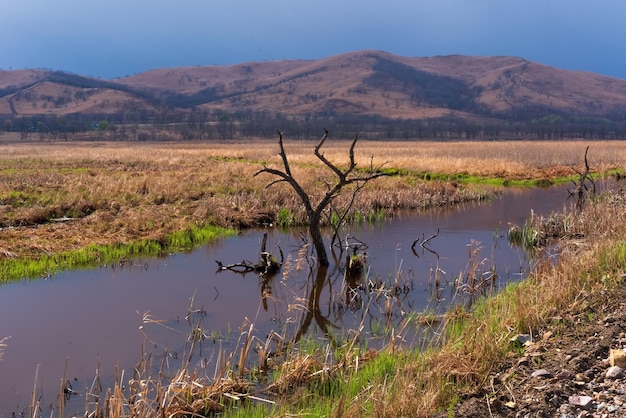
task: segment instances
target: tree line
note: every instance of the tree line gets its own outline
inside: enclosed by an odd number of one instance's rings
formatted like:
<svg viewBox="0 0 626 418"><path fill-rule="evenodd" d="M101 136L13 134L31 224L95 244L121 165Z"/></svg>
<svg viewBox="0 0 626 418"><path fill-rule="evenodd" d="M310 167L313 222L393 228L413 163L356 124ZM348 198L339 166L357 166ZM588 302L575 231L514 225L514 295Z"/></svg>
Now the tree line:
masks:
<svg viewBox="0 0 626 418"><path fill-rule="evenodd" d="M562 115L539 116L528 120L489 119L483 123L455 118L440 118L423 120L407 119L391 119L379 116L365 115L345 115L330 113L308 115L301 117L291 117L276 113L245 110L234 112L196 110L185 113L164 111L151 113L140 110L125 109L116 114L70 114L62 116L44 115L18 117L10 115L0 115L0 129L7 132L20 132L24 138L34 135L70 138L74 135L94 131L116 131L115 138L121 140L167 139L176 140L212 140L235 139L273 138L278 127L294 139L317 138L320 126L326 127L338 137L349 137L356 131L360 131L363 138L379 140L386 139L485 140L496 139L568 139L572 138L589 139L626 139L626 120ZM155 136L150 133L160 131L163 135Z"/></svg>

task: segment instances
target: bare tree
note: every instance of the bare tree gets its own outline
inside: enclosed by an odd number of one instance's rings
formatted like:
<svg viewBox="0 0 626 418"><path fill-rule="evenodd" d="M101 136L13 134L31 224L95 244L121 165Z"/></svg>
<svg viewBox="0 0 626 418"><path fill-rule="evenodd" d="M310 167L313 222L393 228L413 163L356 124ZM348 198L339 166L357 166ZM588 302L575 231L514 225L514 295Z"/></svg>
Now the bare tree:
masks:
<svg viewBox="0 0 626 418"><path fill-rule="evenodd" d="M593 198L596 194L596 186L595 182L590 174L590 168L588 162L587 156L589 149L588 145L585 150L584 159L585 168L584 172L580 172L572 167L572 168L579 176L578 182L572 181L576 187L573 191L568 190L570 197L575 196L577 197L577 202L576 207L581 210L583 206L590 194ZM590 186L587 186L589 182Z"/></svg>
<svg viewBox="0 0 626 418"><path fill-rule="evenodd" d="M275 184L282 182L287 182L299 196L307 214L309 232L317 255L318 263L322 266L329 266L329 261L321 229L321 221L323 212L339 194L343 187L353 183L357 185L357 190L361 189L365 183L378 177L387 175L379 170L380 166L375 169L372 165L364 175L354 174L356 165L354 154L354 148L358 140L358 131L355 135L349 149L350 162L348 167L343 171L328 160L320 150L328 137L328 130L324 128L324 134L314 150L315 156L337 175L337 179L334 184L326 183L327 191L315 206L310 196L293 176L283 144L283 133L278 130L280 153L284 169L283 171L265 166L255 174L268 173L280 178L268 184L268 188Z"/></svg>

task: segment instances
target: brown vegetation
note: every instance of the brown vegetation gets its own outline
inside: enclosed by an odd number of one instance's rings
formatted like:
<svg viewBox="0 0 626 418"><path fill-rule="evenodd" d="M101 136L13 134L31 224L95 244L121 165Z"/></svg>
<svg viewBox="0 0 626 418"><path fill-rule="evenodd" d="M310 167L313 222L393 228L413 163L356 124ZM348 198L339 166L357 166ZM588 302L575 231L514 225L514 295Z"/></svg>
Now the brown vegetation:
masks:
<svg viewBox="0 0 626 418"><path fill-rule="evenodd" d="M239 227L275 221L277 211L284 207L303 219L301 203L289 188L274 187L271 194L265 190L266 180L253 177L261 168L282 165L274 141L249 143L162 144L74 143L29 143L1 145L0 170L0 219L3 223L1 257L26 257L99 243L122 242L170 233L190 224L214 223ZM553 239L561 237L558 262L539 263L531 278L516 286L508 287L496 297L478 302L470 313L458 308L436 324L441 350L434 352L400 351L392 340L386 348L401 367L380 371L363 384L355 398L348 399L339 394L329 402L336 416L431 416L435 411L454 406L455 398L480 390L497 371L498 364L519 354L507 345L511 334L526 332L539 336L551 324L570 325L572 309L602 306L624 274L625 199L623 193L597 197L575 213L564 212L545 219L533 219L532 226ZM372 155L388 163L386 167L400 170L398 175L382 178L362 190L354 210L385 208L392 214L394 210L423 207L483 196L484 186L467 187L463 184L423 180L428 172L513 179L550 178L554 175L571 175L584 169L580 159L589 145L585 168L592 172L623 168L626 145L621 143L541 142L455 143L399 142L362 142L356 147L357 167L368 167ZM251 331L242 331L238 375L230 374L231 357L221 361L213 382L200 381L185 364L167 387L149 373L145 358L127 387L134 398L132 404L119 386L87 408L123 417L127 405L136 416L209 414L221 411L227 402L250 399L248 382L240 379L253 342ZM369 351L360 355L351 350L331 364L327 353L316 353L319 357L292 351L285 358L280 376L266 388L286 405L299 405L312 381L351 380L362 362L382 354ZM312 153L314 142L285 142L292 174L302 184L323 195L327 175ZM327 141L325 157L338 166L350 166L347 141ZM262 361L272 343L272 335L257 352ZM154 394L159 402L147 399ZM65 216L62 222L49 222Z"/></svg>
<svg viewBox="0 0 626 418"><path fill-rule="evenodd" d="M275 222L280 208L286 208L297 222L305 219L299 199L288 187L273 187L269 193L265 188L268 180L253 176L264 165L281 166L275 141L255 141L248 143L100 143L13 143L0 145L0 222L2 238L0 257L31 257L81 248L89 244L125 243L140 239L157 239L192 225L214 224L239 228ZM371 157L388 162L386 167L407 170L405 174L381 178L361 191L353 210L368 214L372 209L385 210L389 216L398 210L419 208L484 197L485 188L423 180L424 173L443 173L518 179L547 178L574 174L572 167L580 167L585 146L590 145L589 162L593 173L618 168L625 159L626 147L623 143L539 142L450 143L432 142L384 142L360 141L355 152L357 168L369 168ZM289 155L293 175L308 190L326 191L322 180L328 175L312 153L315 144L305 141L285 141L285 150ZM325 145L325 156L339 167L349 165L347 150L350 142L330 139Z"/></svg>
<svg viewBox="0 0 626 418"><path fill-rule="evenodd" d="M380 51L357 51L317 60L294 60L246 63L232 66L204 66L158 69L115 80L124 90L159 91L159 95L178 94L191 96L211 90L210 100L198 104L203 108L234 112L243 108L296 115L333 111L342 112L342 107L353 113L377 115L392 118L420 119L454 115L465 117L472 113L429 101L426 93L420 88L420 102L414 96L413 87L408 88L403 73L417 71L464 82L467 90L480 91L477 102L497 112L527 106L546 106L598 115L612 109L622 107L625 99L626 81L594 74L556 69L514 57L441 56L425 58L412 58L397 56ZM25 91L0 98L0 113L10 114L8 102L12 97L18 115L53 113L60 115L77 112L114 113L127 103L153 111L154 106L143 98L131 97L125 91L104 86L83 88L55 80L48 82L49 72L41 70L0 71L0 88L24 85L31 92L25 98ZM385 83L372 83L372 76L385 71ZM80 88L87 93L85 98L77 93Z"/></svg>
<svg viewBox="0 0 626 418"><path fill-rule="evenodd" d="M469 313L460 308L449 312L442 327L438 329L442 344L439 349L416 356L413 351L397 353L398 358L408 354L408 365L368 386L362 396L374 404L374 412L365 413L362 408L363 402L356 402L348 408L347 416L428 417L470 416L475 417L491 416L510 417L533 412L527 416L556 416L561 403L567 403L567 397L556 404L545 393L563 393L568 384L552 378L540 382L529 378L530 371L521 375L520 361L527 360L534 369L547 367L556 373L567 367L563 362L567 360L570 366L578 361L599 361L595 356L608 356L608 350L596 346L602 338L592 333L612 325L614 335L623 335L620 321L609 325L605 318L618 317L622 312L604 309L623 309L623 285L626 278L626 248L624 244L626 233L626 196L623 190L615 194L604 195L592 202L581 211L566 211L547 218L535 219L534 226L554 231L554 223L561 223L564 234L551 238L559 259L544 258L529 278L520 284L507 287L494 297L480 301ZM531 335L536 343L521 347L510 343L511 337L521 333ZM596 352L591 356L579 348L583 345ZM543 346L553 346L551 352L543 352ZM605 348L615 341L601 341ZM506 363L511 369L502 369Z"/></svg>

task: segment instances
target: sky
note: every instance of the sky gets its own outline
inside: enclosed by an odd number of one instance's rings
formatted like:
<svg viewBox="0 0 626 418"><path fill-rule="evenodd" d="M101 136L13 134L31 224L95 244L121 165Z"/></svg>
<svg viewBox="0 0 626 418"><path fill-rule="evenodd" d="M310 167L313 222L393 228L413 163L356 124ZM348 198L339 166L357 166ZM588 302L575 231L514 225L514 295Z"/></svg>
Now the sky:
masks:
<svg viewBox="0 0 626 418"><path fill-rule="evenodd" d="M318 59L358 50L380 50L408 57L421 57L456 54L479 56L515 56L557 68L586 71L626 79L626 0L616 0L307 0L2 0L0 7L0 70L31 68L45 68L107 79L126 76L157 68L203 65L228 65L257 61L292 59Z"/></svg>

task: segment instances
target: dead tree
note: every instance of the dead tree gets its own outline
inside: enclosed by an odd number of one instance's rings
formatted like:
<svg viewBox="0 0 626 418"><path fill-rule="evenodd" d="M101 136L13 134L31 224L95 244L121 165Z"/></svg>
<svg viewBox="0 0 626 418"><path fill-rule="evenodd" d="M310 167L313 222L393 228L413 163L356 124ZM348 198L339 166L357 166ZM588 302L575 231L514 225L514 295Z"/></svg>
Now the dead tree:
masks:
<svg viewBox="0 0 626 418"><path fill-rule="evenodd" d="M596 193L596 186L595 182L590 174L590 169L587 158L589 147L588 145L585 150L584 159L585 168L584 172L580 172L572 167L572 168L579 176L578 182L571 181L575 184L575 190L568 190L569 194L569 197L576 196L577 200L577 208L582 209L584 203L590 194L593 199ZM588 182L590 186L587 185Z"/></svg>
<svg viewBox="0 0 626 418"><path fill-rule="evenodd" d="M267 188L281 182L287 182L298 195L305 209L308 222L309 232L317 255L318 263L323 266L329 266L329 260L323 238L321 227L322 215L324 211L339 194L343 187L350 184L357 184L357 189L362 189L362 185L376 178L387 174L379 171L380 166L376 169L372 168L364 175L353 174L356 167L354 155L354 148L358 140L358 132L356 133L349 149L350 165L343 171L327 159L320 150L329 136L326 128L323 136L315 148L314 153L320 161L336 174L338 180L333 184L326 183L327 190L319 202L313 203L310 196L293 176L283 144L283 133L278 130L280 154L283 164L283 171L265 166L255 174L268 173L280 178L268 184Z"/></svg>

